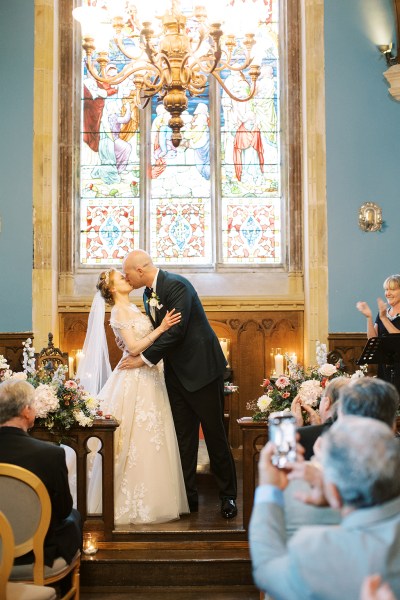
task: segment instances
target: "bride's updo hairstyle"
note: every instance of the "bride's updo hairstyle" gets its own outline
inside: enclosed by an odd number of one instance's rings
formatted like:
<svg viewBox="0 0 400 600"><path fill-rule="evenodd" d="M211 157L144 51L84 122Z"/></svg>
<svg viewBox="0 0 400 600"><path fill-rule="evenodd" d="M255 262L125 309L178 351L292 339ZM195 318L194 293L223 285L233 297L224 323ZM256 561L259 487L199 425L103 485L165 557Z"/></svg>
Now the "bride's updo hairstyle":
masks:
<svg viewBox="0 0 400 600"><path fill-rule="evenodd" d="M110 289L113 284L113 279L115 271L114 269L110 269L112 270L107 270L100 273L98 281L96 287L100 292L105 301L107 305L114 306L114 301L113 296Z"/></svg>

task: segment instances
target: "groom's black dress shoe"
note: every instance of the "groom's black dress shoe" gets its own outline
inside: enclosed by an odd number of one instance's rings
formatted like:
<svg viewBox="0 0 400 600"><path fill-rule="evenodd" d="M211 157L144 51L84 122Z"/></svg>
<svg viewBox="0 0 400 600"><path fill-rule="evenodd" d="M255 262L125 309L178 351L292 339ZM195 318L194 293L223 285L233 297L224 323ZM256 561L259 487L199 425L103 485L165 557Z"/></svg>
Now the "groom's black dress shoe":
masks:
<svg viewBox="0 0 400 600"><path fill-rule="evenodd" d="M232 518L236 516L238 511L237 510L236 502L234 498L225 497L227 498L222 498L221 503L221 515L226 518Z"/></svg>

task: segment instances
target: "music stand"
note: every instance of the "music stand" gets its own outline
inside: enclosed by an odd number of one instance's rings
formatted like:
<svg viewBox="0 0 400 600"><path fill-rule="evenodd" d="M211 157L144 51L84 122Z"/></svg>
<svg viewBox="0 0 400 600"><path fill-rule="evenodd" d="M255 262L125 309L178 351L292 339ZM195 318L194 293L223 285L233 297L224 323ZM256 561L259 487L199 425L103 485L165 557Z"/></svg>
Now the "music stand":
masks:
<svg viewBox="0 0 400 600"><path fill-rule="evenodd" d="M364 348L361 356L355 363L359 365L368 364L380 364L384 365L388 368L389 376L389 381L396 386L400 393L400 333L398 334L391 334L378 337L369 338Z"/></svg>

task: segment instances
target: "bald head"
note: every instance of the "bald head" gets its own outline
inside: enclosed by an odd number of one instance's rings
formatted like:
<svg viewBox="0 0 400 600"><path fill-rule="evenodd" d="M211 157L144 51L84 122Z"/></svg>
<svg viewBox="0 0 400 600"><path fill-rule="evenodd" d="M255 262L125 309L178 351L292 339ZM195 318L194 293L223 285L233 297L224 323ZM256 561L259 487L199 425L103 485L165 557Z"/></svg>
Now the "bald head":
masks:
<svg viewBox="0 0 400 600"><path fill-rule="evenodd" d="M151 286L157 271L157 267L154 266L152 259L148 253L140 249L129 252L126 256L123 262L123 271L130 284L136 289L145 286Z"/></svg>

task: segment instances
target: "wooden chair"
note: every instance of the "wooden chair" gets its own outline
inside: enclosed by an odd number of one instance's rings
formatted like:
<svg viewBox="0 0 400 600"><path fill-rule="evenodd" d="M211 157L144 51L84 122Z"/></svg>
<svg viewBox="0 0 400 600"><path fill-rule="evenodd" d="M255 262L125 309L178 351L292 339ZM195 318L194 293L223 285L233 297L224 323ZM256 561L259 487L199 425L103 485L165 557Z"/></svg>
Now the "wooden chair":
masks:
<svg viewBox="0 0 400 600"><path fill-rule="evenodd" d="M4 514L0 510L0 598L3 600L56 600L56 592L53 588L49 587L30 585L19 583L12 583L8 581L13 565L15 548L12 528Z"/></svg>
<svg viewBox="0 0 400 600"><path fill-rule="evenodd" d="M55 347L53 341L53 334L50 332L48 335L48 346L43 348L39 353L35 355L36 358L37 368L43 368L53 373L59 366L63 365L68 367L68 354Z"/></svg>
<svg viewBox="0 0 400 600"><path fill-rule="evenodd" d="M51 568L44 565L44 540L49 526L51 515L51 501L45 485L36 475L25 469L11 464L0 463L0 510L4 513L11 525L15 540L15 547L14 556L19 557L33 550L34 563L27 565L17 565L12 568L10 580L38 585L50 585L63 579L71 573L71 587L61 600L68 600L72 598L79 600L79 580L80 554L79 550L69 566L61 557L55 560Z"/></svg>

